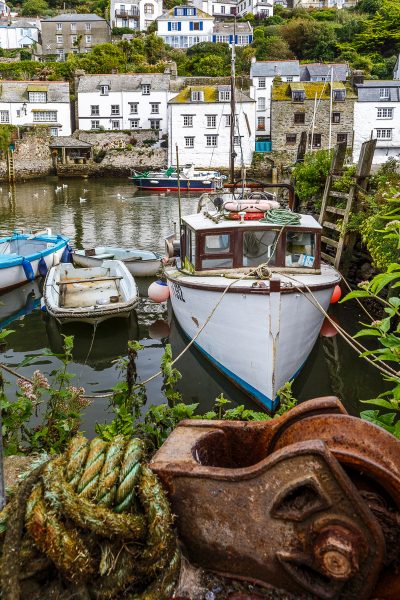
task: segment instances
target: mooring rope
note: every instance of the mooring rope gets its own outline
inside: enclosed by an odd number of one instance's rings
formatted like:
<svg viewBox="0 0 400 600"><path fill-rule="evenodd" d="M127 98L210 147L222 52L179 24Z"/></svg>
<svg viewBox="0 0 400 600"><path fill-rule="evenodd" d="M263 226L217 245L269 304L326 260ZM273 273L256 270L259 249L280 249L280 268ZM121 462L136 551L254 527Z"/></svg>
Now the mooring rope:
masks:
<svg viewBox="0 0 400 600"><path fill-rule="evenodd" d="M0 539L1 561L0 591L4 600L18 600L25 596L21 594L22 580L29 578L52 585L61 584L63 592L80 585L88 597L103 600L122 594L128 600L167 600L173 592L179 569L179 555L172 527L172 515L164 491L156 476L144 462L145 450L144 442L139 439L127 440L119 435L110 444L97 438L90 442L80 435L71 440L66 453L43 464L18 486L10 502L0 514Z"/></svg>
<svg viewBox="0 0 400 600"><path fill-rule="evenodd" d="M301 220L301 215L292 211L288 209L279 208L277 209L270 209L265 213L263 218L258 222L273 224L281 226L294 225L300 224Z"/></svg>

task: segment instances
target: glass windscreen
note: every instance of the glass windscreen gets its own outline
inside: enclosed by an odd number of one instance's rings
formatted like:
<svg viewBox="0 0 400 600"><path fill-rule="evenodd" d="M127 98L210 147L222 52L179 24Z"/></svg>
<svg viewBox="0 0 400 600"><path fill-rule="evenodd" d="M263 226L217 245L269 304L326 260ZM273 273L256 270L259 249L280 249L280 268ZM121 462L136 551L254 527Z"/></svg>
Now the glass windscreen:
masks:
<svg viewBox="0 0 400 600"><path fill-rule="evenodd" d="M315 234L307 232L288 231L286 235L285 262L285 267L314 268L315 262Z"/></svg>
<svg viewBox="0 0 400 600"><path fill-rule="evenodd" d="M212 254L229 253L230 249L230 234L220 234L206 235L204 238L204 254Z"/></svg>
<svg viewBox="0 0 400 600"><path fill-rule="evenodd" d="M277 232L272 230L256 230L254 231L247 231L243 232L243 266L248 267L257 266L263 263L267 263L272 266L276 264L276 244Z"/></svg>

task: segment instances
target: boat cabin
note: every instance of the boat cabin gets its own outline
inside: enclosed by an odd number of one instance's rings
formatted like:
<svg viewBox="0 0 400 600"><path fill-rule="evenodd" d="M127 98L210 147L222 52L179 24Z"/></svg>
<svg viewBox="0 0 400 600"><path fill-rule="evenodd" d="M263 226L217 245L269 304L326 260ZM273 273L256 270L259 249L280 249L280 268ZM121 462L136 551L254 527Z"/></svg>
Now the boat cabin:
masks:
<svg viewBox="0 0 400 600"><path fill-rule="evenodd" d="M226 219L216 222L204 213L182 217L181 236L181 260L184 269L198 272L207 271L224 271L232 269L242 269L253 268L267 262L272 271L289 272L320 273L320 257L321 225L310 215L302 215L299 225L288 225L284 227L256 220L246 221Z"/></svg>

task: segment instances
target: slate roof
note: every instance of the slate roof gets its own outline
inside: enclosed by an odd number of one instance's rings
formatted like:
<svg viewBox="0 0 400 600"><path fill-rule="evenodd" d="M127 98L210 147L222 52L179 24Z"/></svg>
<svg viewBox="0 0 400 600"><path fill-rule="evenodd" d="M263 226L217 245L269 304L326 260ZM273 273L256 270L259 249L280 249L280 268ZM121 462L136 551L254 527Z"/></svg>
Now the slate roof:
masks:
<svg viewBox="0 0 400 600"><path fill-rule="evenodd" d="M234 23L216 22L213 29L213 34L234 34L234 29L237 35L244 35L248 34L251 35L253 31L252 25L248 22L238 23L237 22L235 26Z"/></svg>
<svg viewBox="0 0 400 600"><path fill-rule="evenodd" d="M174 97L170 99L168 103L175 104L194 104L221 103L223 102L219 102L218 93L219 90L225 89L225 86L202 86L196 85L186 87L182 90ZM235 94L236 103L255 102L254 100L237 88ZM200 102L191 102L191 91L204 91L204 101Z"/></svg>
<svg viewBox="0 0 400 600"><path fill-rule="evenodd" d="M196 7L196 15L174 15L174 11L176 7L175 7L165 12L155 20L166 20L175 19L181 21L192 21L195 19L209 19L213 20L214 17L206 13L200 9Z"/></svg>
<svg viewBox="0 0 400 600"><path fill-rule="evenodd" d="M164 91L169 90L170 76L158 73L141 73L139 74L113 74L91 75L87 75L80 77L77 89L77 93L88 92L100 92L100 85L109 85L111 92L139 91L142 84L151 84L151 91Z"/></svg>
<svg viewBox="0 0 400 600"><path fill-rule="evenodd" d="M304 64L300 66L300 81L309 81L313 77L331 77L331 67L333 67L333 79L336 81L346 81L348 69L348 64L335 64L313 63L308 64Z"/></svg>
<svg viewBox="0 0 400 600"><path fill-rule="evenodd" d="M43 111L47 109L47 104L51 102L57 102L70 103L69 84L65 82L46 82L18 81L0 81L0 102L12 102L21 103L28 102L28 88L34 85L44 91L47 91L47 103L42 103L43 107Z"/></svg>
<svg viewBox="0 0 400 600"><path fill-rule="evenodd" d="M70 136L58 136L51 138L49 146L52 148L91 148L92 144L89 143Z"/></svg>
<svg viewBox="0 0 400 600"><path fill-rule="evenodd" d="M69 14L62 14L52 17L42 19L42 22L72 22L70 21L76 22L99 21L105 21L105 19L95 14L89 14L91 13L85 14L71 13Z"/></svg>
<svg viewBox="0 0 400 600"><path fill-rule="evenodd" d="M290 60L286 61L258 61L251 64L250 77L274 77L279 75L284 76L300 76L300 65L298 60Z"/></svg>
<svg viewBox="0 0 400 600"><path fill-rule="evenodd" d="M356 86L358 94L358 102L400 102L400 81L384 80L369 80L361 84L357 84ZM389 94L389 98L380 98L380 88L387 88L390 90Z"/></svg>

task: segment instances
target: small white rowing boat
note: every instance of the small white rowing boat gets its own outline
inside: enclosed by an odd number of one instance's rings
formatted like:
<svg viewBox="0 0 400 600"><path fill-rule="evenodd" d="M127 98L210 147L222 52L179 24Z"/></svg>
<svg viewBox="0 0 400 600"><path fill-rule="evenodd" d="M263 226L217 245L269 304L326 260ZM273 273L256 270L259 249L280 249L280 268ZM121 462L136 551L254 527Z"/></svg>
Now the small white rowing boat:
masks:
<svg viewBox="0 0 400 600"><path fill-rule="evenodd" d="M75 269L72 264L62 264L52 268L46 277L44 292L44 303L49 314L61 322L81 321L91 323L98 323L114 317L128 317L138 301L138 293L135 281L125 265L121 261L111 260L105 260L101 267Z"/></svg>
<svg viewBox="0 0 400 600"><path fill-rule="evenodd" d="M122 261L134 277L148 277L155 276L161 266L161 256L154 252L132 248L110 247L96 247L92 249L75 250L72 255L73 261L76 266L83 267L93 267L100 266L104 260L108 260L112 259Z"/></svg>
<svg viewBox="0 0 400 600"><path fill-rule="evenodd" d="M0 238L0 293L4 292L31 281L40 275L46 275L47 270L61 261L69 241L69 238L59 235L53 235L51 229L47 228L44 230L31 233L16 233L11 236Z"/></svg>

